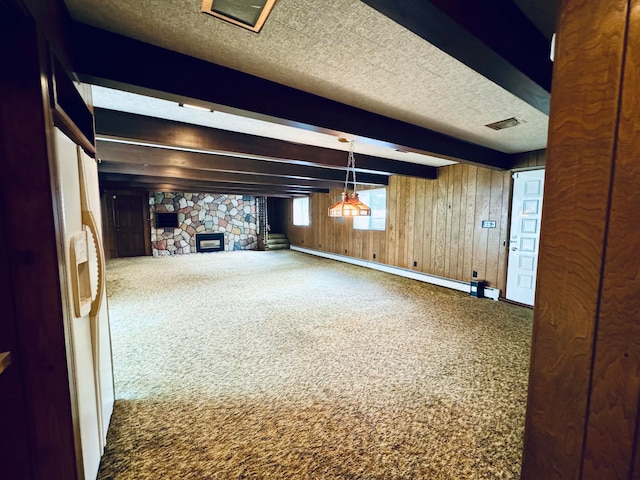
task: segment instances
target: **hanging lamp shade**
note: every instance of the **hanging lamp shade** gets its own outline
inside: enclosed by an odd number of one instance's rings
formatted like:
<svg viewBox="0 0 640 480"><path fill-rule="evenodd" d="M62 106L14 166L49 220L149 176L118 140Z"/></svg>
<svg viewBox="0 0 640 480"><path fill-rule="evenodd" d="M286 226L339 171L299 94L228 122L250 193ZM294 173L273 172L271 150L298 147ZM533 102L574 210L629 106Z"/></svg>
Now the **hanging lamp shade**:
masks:
<svg viewBox="0 0 640 480"><path fill-rule="evenodd" d="M358 194L354 192L350 193L346 191L342 191L342 200L336 203L329 208L329 217L343 217L366 216L371 216L371 209L359 200Z"/></svg>
<svg viewBox="0 0 640 480"><path fill-rule="evenodd" d="M356 190L356 180L355 161L353 151L354 141L351 139L350 144L346 176L344 189L342 193L342 199L330 207L328 212L330 217L344 217L367 216L371 216L371 208L366 205L359 200ZM348 192L348 180L350 171L352 172L353 184L353 192ZM346 139L340 137L339 141L346 142Z"/></svg>

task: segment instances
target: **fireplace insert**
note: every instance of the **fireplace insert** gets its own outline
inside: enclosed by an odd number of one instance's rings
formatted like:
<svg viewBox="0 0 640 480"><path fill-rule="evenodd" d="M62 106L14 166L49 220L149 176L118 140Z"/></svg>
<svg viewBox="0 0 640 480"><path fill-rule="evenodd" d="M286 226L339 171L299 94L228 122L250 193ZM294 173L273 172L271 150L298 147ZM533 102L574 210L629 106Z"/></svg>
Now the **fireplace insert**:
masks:
<svg viewBox="0 0 640 480"><path fill-rule="evenodd" d="M209 252L224 251L224 233L200 233L196 235L196 252Z"/></svg>

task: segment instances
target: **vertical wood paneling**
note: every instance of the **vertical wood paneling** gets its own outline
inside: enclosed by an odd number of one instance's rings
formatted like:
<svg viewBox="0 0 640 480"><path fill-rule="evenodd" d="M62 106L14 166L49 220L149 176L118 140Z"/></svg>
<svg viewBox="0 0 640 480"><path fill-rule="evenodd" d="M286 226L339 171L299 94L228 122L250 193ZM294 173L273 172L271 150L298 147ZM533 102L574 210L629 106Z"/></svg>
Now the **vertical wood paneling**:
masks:
<svg viewBox="0 0 640 480"><path fill-rule="evenodd" d="M385 257L388 264L393 265L397 265L397 232L398 228L397 197L397 193L399 177L395 176L390 178L387 194L388 215L387 238L387 243L385 251Z"/></svg>
<svg viewBox="0 0 640 480"><path fill-rule="evenodd" d="M488 229L481 228L481 221L488 219L490 205L491 185L492 172L488 169L480 168L478 170L476 189L475 215L473 229L474 233L472 270L477 270L479 278L489 280L487 277L487 258L488 236Z"/></svg>
<svg viewBox="0 0 640 480"><path fill-rule="evenodd" d="M477 177L478 167L474 166L466 166L467 176L467 197L465 209L465 236L463 270L463 276L470 277L473 269L473 247L475 240L475 207L477 195Z"/></svg>
<svg viewBox="0 0 640 480"><path fill-rule="evenodd" d="M398 179L398 187L396 193L397 202L396 203L397 218L396 243L395 247L397 256L395 265L406 268L407 264L406 255L406 244L405 240L407 235L406 227L407 201L408 194L407 189L407 177L399 176Z"/></svg>
<svg viewBox="0 0 640 480"><path fill-rule="evenodd" d="M501 245L500 230L503 195L503 172L495 171L491 171L491 185L488 220L496 220L496 228L487 229L487 253L485 277L490 280L495 287L495 281L498 277L499 258L502 251Z"/></svg>
<svg viewBox="0 0 640 480"><path fill-rule="evenodd" d="M617 143L614 162L612 187L603 276L596 336L595 357L588 416L587 439L584 456L583 478L640 478L640 472L630 470L639 447L636 443L640 392L640 281L640 230L638 226L640 199L640 164L638 160L640 141L638 134L640 88L640 0L631 0L630 13L624 68L622 96Z"/></svg>
<svg viewBox="0 0 640 480"><path fill-rule="evenodd" d="M506 284L509 237L510 221L511 216L510 211L512 196L512 176L510 172L504 172L503 176L502 195L502 212L500 216L501 221L497 227L500 231L498 262L497 288L504 292L506 288Z"/></svg>
<svg viewBox="0 0 640 480"><path fill-rule="evenodd" d="M434 218L433 203L434 193L436 182L432 181L425 181L425 194L424 201L423 224L423 249L422 259L423 265L422 272L431 272L432 261L431 246L433 234L433 224Z"/></svg>
<svg viewBox="0 0 640 480"><path fill-rule="evenodd" d="M447 168L442 171L437 181L437 185L435 207L435 223L434 240L432 247L433 262L432 266L434 275L445 276L445 255L448 248L446 243L447 215L448 186L451 169Z"/></svg>
<svg viewBox="0 0 640 480"><path fill-rule="evenodd" d="M470 278L470 272L464 272L464 266L465 252L467 243L466 234L467 201L468 187L468 175L469 169L462 165L460 179L460 201L459 208L460 212L458 229L457 268L455 274L455 278Z"/></svg>
<svg viewBox="0 0 640 480"><path fill-rule="evenodd" d="M369 231L353 230L351 219L330 219L327 214L328 206L340 197L340 190L334 190L327 194L311 195L312 221L311 227L293 227L289 218L288 236L291 243L336 253L355 257L370 260L376 255L375 261L468 282L473 268L492 286L504 286L506 251L500 244L508 226L508 203L504 200L510 196L510 173L467 165L458 164L440 169L437 181L397 176L391 177L387 191L387 219L385 231ZM489 234L487 229L481 229L481 219L495 219L498 227ZM415 260L417 267L412 267Z"/></svg>
<svg viewBox="0 0 640 480"><path fill-rule="evenodd" d="M414 269L413 264L415 260L414 253L415 227L416 186L416 177L406 177L406 191L407 195L406 204L406 211L404 224L405 238L405 248L406 252L405 263L405 268Z"/></svg>
<svg viewBox="0 0 640 480"><path fill-rule="evenodd" d="M459 250L464 247L464 242L460 243L460 219L462 211L462 201L461 197L462 191L462 177L463 165L455 165L452 169L452 176L449 188L450 233L450 237L447 243L449 247L448 252L449 264L446 270L446 276L450 278L456 278L458 275Z"/></svg>
<svg viewBox="0 0 640 480"><path fill-rule="evenodd" d="M599 323L603 334L612 327L610 342L601 345L605 349L619 341L625 343L610 321L615 322L615 314L609 318L598 313L599 303L606 312L610 302L620 302L619 307L639 305L630 300L629 295L638 296L632 284L609 296L607 270L603 265L606 244L608 219L617 232L609 231L609 240L615 245L610 252L615 255L627 252L626 267L621 259L615 270L621 281L637 254L625 250L616 240L637 242L637 236L618 222L628 222L626 206L621 206L622 219L608 207L610 196L628 8L628 0L564 0L558 28L545 182L544 212L542 219L530 378L522 478L526 480L553 479L629 479L629 471L614 474L607 465L618 464L616 437L624 436L617 419L609 431L597 417L601 414L606 423L609 409L625 404L627 390L619 384L627 381L626 376L614 379L626 362L636 362L637 343L626 358L621 347L615 362L601 370L596 357L594 387L601 379L612 380L612 390L603 384L602 397L594 396L590 421L609 441L587 438L587 460L585 464L584 450L594 354L595 329ZM635 339L630 312L626 309L627 333ZM624 188L619 192L629 196L622 203L628 202L635 194ZM636 151L626 153L637 162ZM600 446L604 449L597 453L592 447ZM608 406L600 410L603 398ZM636 176L634 183L636 191L639 183ZM637 375L636 363L631 369Z"/></svg>
<svg viewBox="0 0 640 480"><path fill-rule="evenodd" d="M423 257L424 239L425 234L424 230L425 220L425 211L426 179L417 179L416 184L414 222L414 237L413 256L417 264L416 270L424 271Z"/></svg>

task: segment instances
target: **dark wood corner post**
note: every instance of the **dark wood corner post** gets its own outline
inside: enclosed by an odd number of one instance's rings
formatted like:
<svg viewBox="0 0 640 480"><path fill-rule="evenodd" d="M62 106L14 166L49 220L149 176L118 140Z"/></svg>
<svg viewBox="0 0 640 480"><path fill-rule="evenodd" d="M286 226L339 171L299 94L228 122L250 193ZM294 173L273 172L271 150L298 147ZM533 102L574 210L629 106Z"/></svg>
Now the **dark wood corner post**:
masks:
<svg viewBox="0 0 640 480"><path fill-rule="evenodd" d="M546 169L545 204L542 225L529 392L522 476L523 480L622 480L640 478L638 437L640 378L640 136L637 131L640 121L640 0L564 0L558 27Z"/></svg>

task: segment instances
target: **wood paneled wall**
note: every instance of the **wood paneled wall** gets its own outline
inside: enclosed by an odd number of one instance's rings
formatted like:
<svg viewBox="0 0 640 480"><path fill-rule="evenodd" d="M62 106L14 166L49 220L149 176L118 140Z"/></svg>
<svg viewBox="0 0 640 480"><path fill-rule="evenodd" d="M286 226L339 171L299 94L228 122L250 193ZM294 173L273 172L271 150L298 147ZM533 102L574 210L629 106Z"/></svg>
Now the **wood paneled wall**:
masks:
<svg viewBox="0 0 640 480"><path fill-rule="evenodd" d="M520 153L512 155L510 166L511 169L523 169L544 168L546 161L546 149Z"/></svg>
<svg viewBox="0 0 640 480"><path fill-rule="evenodd" d="M628 480L640 478L640 273L640 230L638 226L640 199L639 125L638 94L640 90L640 0L564 0L559 24L551 111L537 287L522 479L527 480Z"/></svg>
<svg viewBox="0 0 640 480"><path fill-rule="evenodd" d="M509 223L509 207L511 191L511 173L463 164L440 168L438 180L428 180L411 177L392 176L387 191L387 222L385 231L366 231L353 229L351 219L329 218L327 212L329 206L340 198L340 190L335 190L327 194L313 194L310 199L311 225L307 227L292 226L292 209L289 203L287 222L287 234L292 244L373 261L463 281L469 281L473 270L491 286L504 290L506 278L507 243ZM481 220L496 220L496 228L481 228Z"/></svg>

